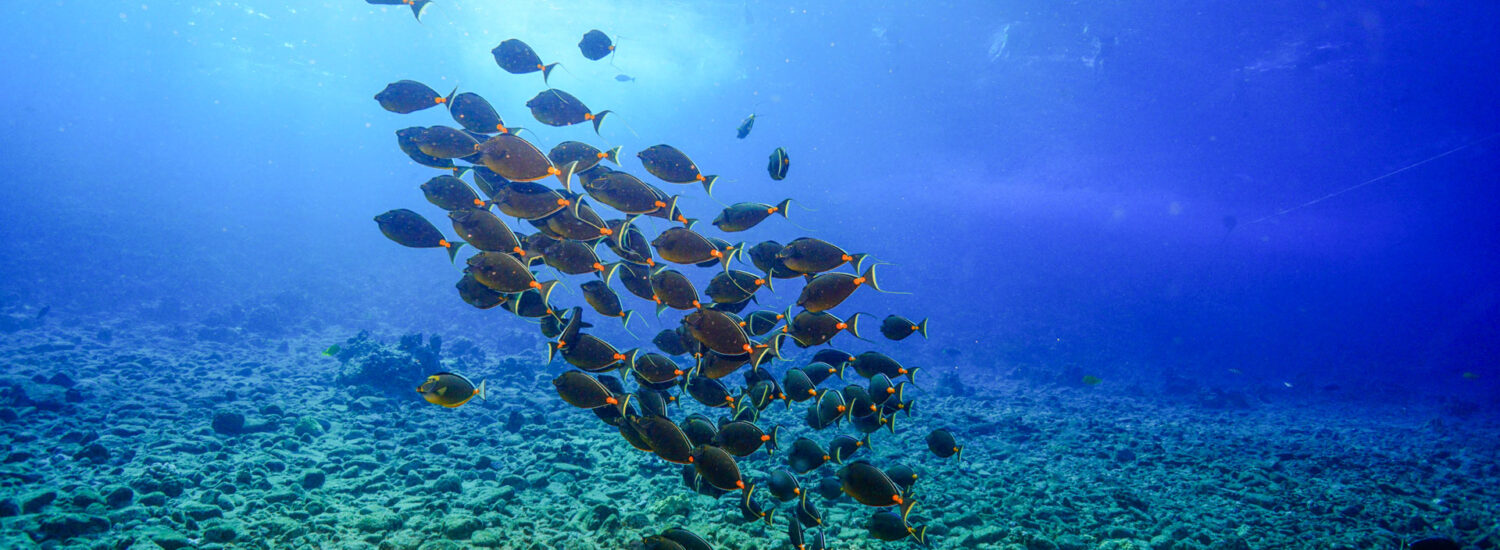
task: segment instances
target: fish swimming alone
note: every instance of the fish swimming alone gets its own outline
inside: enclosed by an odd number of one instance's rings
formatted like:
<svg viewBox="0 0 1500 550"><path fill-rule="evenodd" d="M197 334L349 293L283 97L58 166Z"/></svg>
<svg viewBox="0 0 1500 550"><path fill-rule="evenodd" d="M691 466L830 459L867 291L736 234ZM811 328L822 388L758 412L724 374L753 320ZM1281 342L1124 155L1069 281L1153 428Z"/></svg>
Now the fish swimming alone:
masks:
<svg viewBox="0 0 1500 550"><path fill-rule="evenodd" d="M497 65L504 70L512 74L527 74L539 71L543 72L545 85L552 71L559 63L544 64L540 58L530 46L517 39L506 39L490 51Z"/></svg>
<svg viewBox="0 0 1500 550"><path fill-rule="evenodd" d="M430 376L416 390L428 402L448 408L456 408L466 403L477 395L482 400L486 400L485 384L482 380L477 386L464 376L455 373L441 372Z"/></svg>
<svg viewBox="0 0 1500 550"><path fill-rule="evenodd" d="M771 178L776 181L780 181L786 178L789 168L790 161L786 149L779 147L772 152L769 158L768 165L768 172Z"/></svg>
<svg viewBox="0 0 1500 550"><path fill-rule="evenodd" d="M753 129L756 118L756 114L753 113L745 118L737 128L737 139L745 139Z"/></svg>
<svg viewBox="0 0 1500 550"><path fill-rule="evenodd" d="M578 45L583 56L588 59L595 61L599 60L614 53L615 49L615 45L608 35L599 30L593 29L584 34Z"/></svg>

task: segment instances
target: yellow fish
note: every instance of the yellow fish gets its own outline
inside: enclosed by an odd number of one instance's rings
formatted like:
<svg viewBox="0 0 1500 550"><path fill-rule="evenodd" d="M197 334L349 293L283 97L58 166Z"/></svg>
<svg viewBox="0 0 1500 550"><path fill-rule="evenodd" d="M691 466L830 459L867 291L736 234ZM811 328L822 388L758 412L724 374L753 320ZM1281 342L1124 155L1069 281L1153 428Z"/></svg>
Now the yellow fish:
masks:
<svg viewBox="0 0 1500 550"><path fill-rule="evenodd" d="M467 377L454 373L442 372L428 377L423 384L416 389L428 402L450 408L460 407L476 396L487 400L485 393L485 384L482 380L476 387Z"/></svg>

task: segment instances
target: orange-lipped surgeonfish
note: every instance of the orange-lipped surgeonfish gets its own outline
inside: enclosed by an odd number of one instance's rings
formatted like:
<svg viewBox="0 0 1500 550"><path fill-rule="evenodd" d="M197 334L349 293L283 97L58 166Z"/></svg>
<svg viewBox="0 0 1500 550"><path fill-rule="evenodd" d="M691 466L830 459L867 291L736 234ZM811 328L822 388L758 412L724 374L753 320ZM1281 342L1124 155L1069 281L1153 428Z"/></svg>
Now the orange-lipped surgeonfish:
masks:
<svg viewBox="0 0 1500 550"><path fill-rule="evenodd" d="M829 460L830 458L817 442L805 437L801 437L794 441L788 454L788 465L793 472L804 474L815 470Z"/></svg>
<svg viewBox="0 0 1500 550"><path fill-rule="evenodd" d="M789 322L780 329L792 338L797 345L804 348L820 345L829 341L836 335L842 332L846 332L855 337L863 340L859 333L859 320L869 315L864 313L856 313L850 316L847 321L827 312L817 312L803 311L790 318Z"/></svg>
<svg viewBox="0 0 1500 550"><path fill-rule="evenodd" d="M790 242L776 255L787 268L802 274L816 274L831 270L849 262L857 273L863 270L863 263L867 256L863 254L849 254L842 249L825 241L809 237L801 237Z"/></svg>
<svg viewBox="0 0 1500 550"><path fill-rule="evenodd" d="M883 319L880 328L882 335L891 340L900 341L914 333L920 334L925 340L927 336L928 319L924 319L919 322L914 322L902 316L892 314Z"/></svg>
<svg viewBox="0 0 1500 550"><path fill-rule="evenodd" d="M733 456L724 450L711 445L698 445L693 453L693 462L701 478L715 487L727 491L733 491L745 488L738 466Z"/></svg>
<svg viewBox="0 0 1500 550"><path fill-rule="evenodd" d="M784 148L778 147L770 156L768 164L768 172L771 178L776 181L780 181L786 178L790 163L788 154Z"/></svg>
<svg viewBox="0 0 1500 550"><path fill-rule="evenodd" d="M688 327L693 338L714 352L726 355L749 354L756 348L737 321L728 314L714 310L699 308L683 318L682 323Z"/></svg>
<svg viewBox="0 0 1500 550"><path fill-rule="evenodd" d="M449 212L449 217L457 235L470 245L481 251L506 253L524 257L525 252L518 237L504 221L487 210L469 208Z"/></svg>
<svg viewBox="0 0 1500 550"><path fill-rule="evenodd" d="M842 491L858 502L867 506L879 507L898 506L905 503L900 487L886 475L884 471L866 461L861 460L848 463L837 471L837 476L841 484Z"/></svg>
<svg viewBox="0 0 1500 550"><path fill-rule="evenodd" d="M518 39L506 39L490 51L497 65L504 70L512 74L527 74L539 71L543 72L545 85L551 72L559 64L555 62L550 64L545 64L531 47Z"/></svg>
<svg viewBox="0 0 1500 550"><path fill-rule="evenodd" d="M418 213L407 209L396 209L380 214L374 218L382 233L391 240L403 246L414 248L446 248L451 261L455 260L457 252L465 243L447 241L436 227Z"/></svg>
<svg viewBox="0 0 1500 550"><path fill-rule="evenodd" d="M782 502L788 502L799 499L802 493L800 481L790 472L784 468L778 468L771 473L767 486L773 497Z"/></svg>
<svg viewBox="0 0 1500 550"><path fill-rule="evenodd" d="M615 45L608 35L597 29L593 29L584 34L578 45L583 56L590 60L596 61L612 54L615 49Z"/></svg>
<svg viewBox="0 0 1500 550"><path fill-rule="evenodd" d="M487 309L492 308L505 302L509 299L509 295L503 294L495 291L478 282L471 273L466 273L455 286L462 300L472 306L479 309Z"/></svg>
<svg viewBox="0 0 1500 550"><path fill-rule="evenodd" d="M910 537L922 547L928 546L925 538L927 527L914 528L908 524L907 519L911 506L903 506L900 514L891 510L879 510L872 515L865 525L871 536L881 541L899 541Z"/></svg>
<svg viewBox="0 0 1500 550"><path fill-rule="evenodd" d="M779 448L780 426L774 426L770 432L766 432L753 423L742 421L730 421L719 428L714 444L732 455L739 457L748 456L764 446L771 455Z"/></svg>
<svg viewBox="0 0 1500 550"><path fill-rule="evenodd" d="M505 182L495 189L492 201L503 214L526 220L541 220L573 204L574 200L567 197L552 188L533 182L513 182Z"/></svg>
<svg viewBox="0 0 1500 550"><path fill-rule="evenodd" d="M573 165L567 165L561 168L554 166L543 152L528 141L514 134L501 134L490 138L479 145L480 163L506 179L515 182L527 182L539 180L549 176L557 177L565 189L570 190Z"/></svg>
<svg viewBox="0 0 1500 550"><path fill-rule="evenodd" d="M957 444L956 440L952 433L944 427L931 431L926 438L926 442L929 449L934 454L941 458L955 457L960 461L963 446Z"/></svg>
<svg viewBox="0 0 1500 550"><path fill-rule="evenodd" d="M726 207L711 223L723 232L738 232L747 230L752 228L773 214L778 214L788 218L788 209L793 200L788 198L773 206L761 203L742 202Z"/></svg>
<svg viewBox="0 0 1500 550"><path fill-rule="evenodd" d="M569 404L584 409L591 409L613 405L620 406L620 399L600 381L586 373L579 371L567 371L553 379L552 383L560 397Z"/></svg>
<svg viewBox="0 0 1500 550"><path fill-rule="evenodd" d="M556 127L568 126L590 121L597 136L600 131L600 125L611 111L603 110L596 113L591 111L581 100L564 91L556 89L549 89L540 92L525 104L531 111L535 119L544 124Z"/></svg>
<svg viewBox="0 0 1500 550"><path fill-rule="evenodd" d="M453 94L446 96L439 95L436 91L422 83L410 80L401 80L388 85L374 97L385 110L400 114L407 114L449 102Z"/></svg>
<svg viewBox="0 0 1500 550"><path fill-rule="evenodd" d="M583 283L580 287L586 301L594 310L602 315L621 319L623 324L628 332L629 321L634 317L633 311L624 310L618 295L602 280L591 280Z"/></svg>
<svg viewBox="0 0 1500 550"><path fill-rule="evenodd" d="M486 400L484 380L476 386L467 378L459 374L447 372L442 372L429 376L416 390L428 402L448 408L453 408L463 405L476 396Z"/></svg>
<svg viewBox="0 0 1500 550"><path fill-rule="evenodd" d="M565 141L553 147L547 154L552 163L557 166L562 166L574 161L578 162L574 171L580 174L595 167L603 160L608 160L617 165L619 164L618 157L621 147L617 147L604 151L586 143L575 141Z"/></svg>
<svg viewBox="0 0 1500 550"><path fill-rule="evenodd" d="M686 154L672 146L664 144L658 144L641 151L637 155L649 173L666 182L679 184L702 183L706 191L711 195L713 186L719 176L704 175L696 165Z"/></svg>
<svg viewBox="0 0 1500 550"><path fill-rule="evenodd" d="M426 198L430 203L450 212L485 208L486 204L470 186L460 178L449 175L441 175L430 179L419 186Z"/></svg>
<svg viewBox="0 0 1500 550"><path fill-rule="evenodd" d="M474 154L479 141L469 134L461 130L445 126L431 126L415 138L414 142L423 153L435 158L458 159L468 157Z"/></svg>
<svg viewBox="0 0 1500 550"><path fill-rule="evenodd" d="M784 279L800 278L804 275L787 267L777 255L784 247L781 243L774 241L764 241L749 248L747 252L753 265L761 271L768 274L771 278Z"/></svg>
<svg viewBox="0 0 1500 550"><path fill-rule="evenodd" d="M555 285L557 281L541 282L536 279L526 263L512 255L501 252L482 252L468 258L467 263L469 271L484 285L503 293L517 293L533 288L545 291Z"/></svg>
<svg viewBox="0 0 1500 550"><path fill-rule="evenodd" d="M422 152L416 142L418 136L422 135L427 129L426 127L416 126L402 129L396 131L398 148L412 160L420 165L458 172L462 170L456 166L452 159L439 158L433 157Z"/></svg>
<svg viewBox="0 0 1500 550"><path fill-rule="evenodd" d="M648 416L629 419L635 429L649 445L657 456L669 462L680 464L690 464L694 461L691 442L678 425L665 417L657 416Z"/></svg>
<svg viewBox="0 0 1500 550"><path fill-rule="evenodd" d="M695 265L707 262L717 262L727 268L733 252L724 249L743 250L741 246L719 247L706 237L686 227L672 227L659 234L651 243L657 252L657 256L669 262L684 265Z"/></svg>
<svg viewBox="0 0 1500 550"><path fill-rule="evenodd" d="M513 133L521 128L508 127L498 113L489 102L477 94L470 92L465 92L455 95L448 103L450 116L466 130L482 134Z"/></svg>
<svg viewBox="0 0 1500 550"><path fill-rule="evenodd" d="M872 265L861 274L857 275L838 272L824 272L813 277L803 288L796 305L815 313L830 310L841 304L858 288L866 284L877 292L891 293L880 288L877 281L875 270L876 266Z"/></svg>

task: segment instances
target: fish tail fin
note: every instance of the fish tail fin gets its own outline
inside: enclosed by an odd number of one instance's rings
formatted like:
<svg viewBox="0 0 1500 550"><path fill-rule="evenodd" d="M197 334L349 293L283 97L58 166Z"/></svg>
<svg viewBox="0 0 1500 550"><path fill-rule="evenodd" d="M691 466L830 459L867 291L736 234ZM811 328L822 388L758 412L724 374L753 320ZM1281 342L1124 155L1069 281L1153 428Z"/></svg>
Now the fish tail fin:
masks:
<svg viewBox="0 0 1500 550"><path fill-rule="evenodd" d="M914 367L909 369L906 375L908 380L914 388L915 387L920 388L917 383L916 378L917 374L923 369L920 367Z"/></svg>
<svg viewBox="0 0 1500 550"><path fill-rule="evenodd" d="M619 154L622 150L622 146L617 146L605 152L605 159L617 165L620 165L618 158ZM597 127L596 130L597 133Z"/></svg>
<svg viewBox="0 0 1500 550"><path fill-rule="evenodd" d="M917 499L906 499L900 506L900 514L903 524L907 523L907 518L915 507L917 503Z"/></svg>
<svg viewBox="0 0 1500 550"><path fill-rule="evenodd" d="M456 263L456 257L460 248L467 244L461 241L457 241L455 242L450 242L448 246L446 247L451 263Z"/></svg>
<svg viewBox="0 0 1500 550"><path fill-rule="evenodd" d="M872 443L871 434L865 434L860 441L864 447L869 448L873 453L874 449Z"/></svg>
<svg viewBox="0 0 1500 550"><path fill-rule="evenodd" d="M612 114L612 110L603 110L594 114L592 124L596 135L600 135L600 127L607 115Z"/></svg>
<svg viewBox="0 0 1500 550"><path fill-rule="evenodd" d="M626 393L624 399L620 399L618 405L619 411L623 417L627 415L629 409L628 408L630 402L634 395L630 393Z"/></svg>
<svg viewBox="0 0 1500 550"><path fill-rule="evenodd" d="M608 286L620 268L622 262L613 262L606 265L604 269L600 273L601 278L607 287Z"/></svg>
<svg viewBox="0 0 1500 550"><path fill-rule="evenodd" d="M719 177L716 175L706 175L702 181L702 184L707 194L711 197L712 195L713 188Z"/></svg>
<svg viewBox="0 0 1500 550"><path fill-rule="evenodd" d="M917 326L917 331L924 339L928 339L928 319L924 318Z"/></svg>
<svg viewBox="0 0 1500 550"><path fill-rule="evenodd" d="M625 310L621 317L623 329L634 338L636 336L629 330L630 321L636 318L635 312L632 310Z"/></svg>
<svg viewBox="0 0 1500 550"><path fill-rule="evenodd" d="M764 518L767 526L773 526L776 509L772 508L764 513Z"/></svg>
<svg viewBox="0 0 1500 550"><path fill-rule="evenodd" d="M544 85L549 85L548 80L553 69L561 65L559 64L561 63L555 62L550 64L544 65L542 70L544 78Z"/></svg>
<svg viewBox="0 0 1500 550"><path fill-rule="evenodd" d="M456 85L444 99L444 105L451 110L453 100L457 93L457 87ZM454 176L461 177L467 169L466 167L455 167L456 175ZM413 4L413 10L417 9L417 5Z"/></svg>
<svg viewBox="0 0 1500 550"><path fill-rule="evenodd" d="M667 304L661 303L657 304L655 309L655 313L658 319L659 319L662 312L668 308Z"/></svg>
<svg viewBox="0 0 1500 550"><path fill-rule="evenodd" d="M790 197L782 201L776 205L777 212L785 218L789 219L789 208L793 201Z"/></svg>
<svg viewBox="0 0 1500 550"><path fill-rule="evenodd" d="M889 432L893 435L895 434L895 418L894 414L893 414L886 418L886 426Z"/></svg>
<svg viewBox="0 0 1500 550"><path fill-rule="evenodd" d="M966 446L959 446L955 454L955 462L961 462L962 458L962 453Z"/></svg>
<svg viewBox="0 0 1500 550"><path fill-rule="evenodd" d="M485 380L481 380L475 391L476 395L483 401L487 401L486 382Z"/></svg>
<svg viewBox="0 0 1500 550"><path fill-rule="evenodd" d="M859 320L861 316L868 316L870 315L860 312L855 312L846 322L847 327L844 330L856 338L868 341L868 340L860 335L859 330Z"/></svg>
<svg viewBox="0 0 1500 550"><path fill-rule="evenodd" d="M927 526L925 525L913 531L909 526L908 528L912 536L917 542L920 545L924 547L928 547L925 537L927 530Z"/></svg>
<svg viewBox="0 0 1500 550"><path fill-rule="evenodd" d="M904 409L906 413L907 418L909 418L915 413L916 401L914 400L909 400L906 406Z"/></svg>
<svg viewBox="0 0 1500 550"><path fill-rule="evenodd" d="M554 359L556 354L560 349L560 345L556 342L550 340L547 344L547 359L546 363L550 364Z"/></svg>
<svg viewBox="0 0 1500 550"><path fill-rule="evenodd" d="M556 280L551 280L549 281L543 282L539 288L539 291L543 305L550 308L550 297L553 291L560 285L560 281Z"/></svg>
<svg viewBox="0 0 1500 550"><path fill-rule="evenodd" d="M559 172L556 176L560 181L565 190L571 193L571 182L577 167L578 161L574 160L559 168ZM572 203L572 213L576 218L578 206L581 202L580 200L575 200L570 202Z"/></svg>
<svg viewBox="0 0 1500 550"><path fill-rule="evenodd" d="M775 451L779 450L781 433L781 426L779 425L774 426L769 434L770 438L767 442L768 455L774 455Z"/></svg>
<svg viewBox="0 0 1500 550"><path fill-rule="evenodd" d="M870 258L868 254L864 253L852 254L851 259L849 263L853 266L853 270L856 274L864 271L864 263Z"/></svg>
<svg viewBox="0 0 1500 550"><path fill-rule="evenodd" d="M431 5L432 0L414 0L410 5L416 20L420 23L422 16L427 8Z"/></svg>

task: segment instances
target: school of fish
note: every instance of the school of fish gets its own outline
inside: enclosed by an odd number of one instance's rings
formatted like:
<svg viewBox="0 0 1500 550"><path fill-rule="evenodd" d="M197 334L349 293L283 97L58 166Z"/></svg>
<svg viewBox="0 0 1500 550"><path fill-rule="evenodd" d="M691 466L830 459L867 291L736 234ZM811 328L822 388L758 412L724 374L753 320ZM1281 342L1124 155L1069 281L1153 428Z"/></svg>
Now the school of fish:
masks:
<svg viewBox="0 0 1500 550"><path fill-rule="evenodd" d="M783 505L787 539L798 550L828 549L820 507L828 500L848 497L871 509L863 528L876 540L927 543L926 527L911 524L918 476L910 464L877 465L860 457L881 439L896 437L898 419L915 415L917 369L876 350L853 354L829 346L837 336L843 342L865 341L870 315L833 313L863 286L880 293L875 260L814 237L748 244L731 240L775 216L786 217L793 201L731 204L711 219L716 237L678 208L679 196L622 167L621 147L601 148L582 141L563 141L545 150L523 136L484 97L468 91L443 94L419 82L400 79L374 96L384 110L400 114L445 108L455 124L397 129L397 146L412 162L438 170L419 189L430 203L447 212L454 238L411 209L394 209L374 217L380 231L392 241L411 248L442 248L455 263L465 247L470 251L455 287L461 300L479 309L500 308L538 325L547 342L549 364L560 357L567 366L552 381L559 398L618 430L622 442L680 467L687 490L715 497L736 492L731 503L745 520L773 526ZM655 352L633 345L619 346L587 332L586 311L620 320L628 331L636 315L627 302L680 318L677 327L662 330L650 340ZM710 195L719 176L705 173L681 148L661 143L635 153L648 176L666 184L701 185ZM595 111L566 91L548 87L523 105L542 124L559 128L589 122L596 139L610 110ZM485 396L485 386L457 373L440 372L413 383L424 400L451 409ZM518 75L542 72L544 85L558 62L547 63L523 41L509 38L491 51L501 70ZM677 526L640 538L643 549L712 549L705 538ZM783 443L782 428L762 416L778 402L787 410L805 406L804 422L813 434ZM878 332L891 341L927 333L927 323L890 314L879 323ZM963 447L949 430L937 429L924 436L930 454L940 458L960 459ZM592 30L578 44L583 57L596 61L614 53L615 44L604 32ZM768 309L774 285L796 280L803 282L793 304ZM790 161L784 148L771 153L768 174L775 182L787 178ZM817 349L806 364L781 365L786 344ZM555 289L575 283L585 305L559 306ZM408 4L419 17L425 0L367 0L374 4ZM754 459L766 479L749 479L740 463ZM742 139L753 129L753 114L735 130ZM709 277L701 293L690 274ZM701 410L684 415L684 400ZM667 225L652 237L647 232L652 225Z"/></svg>

